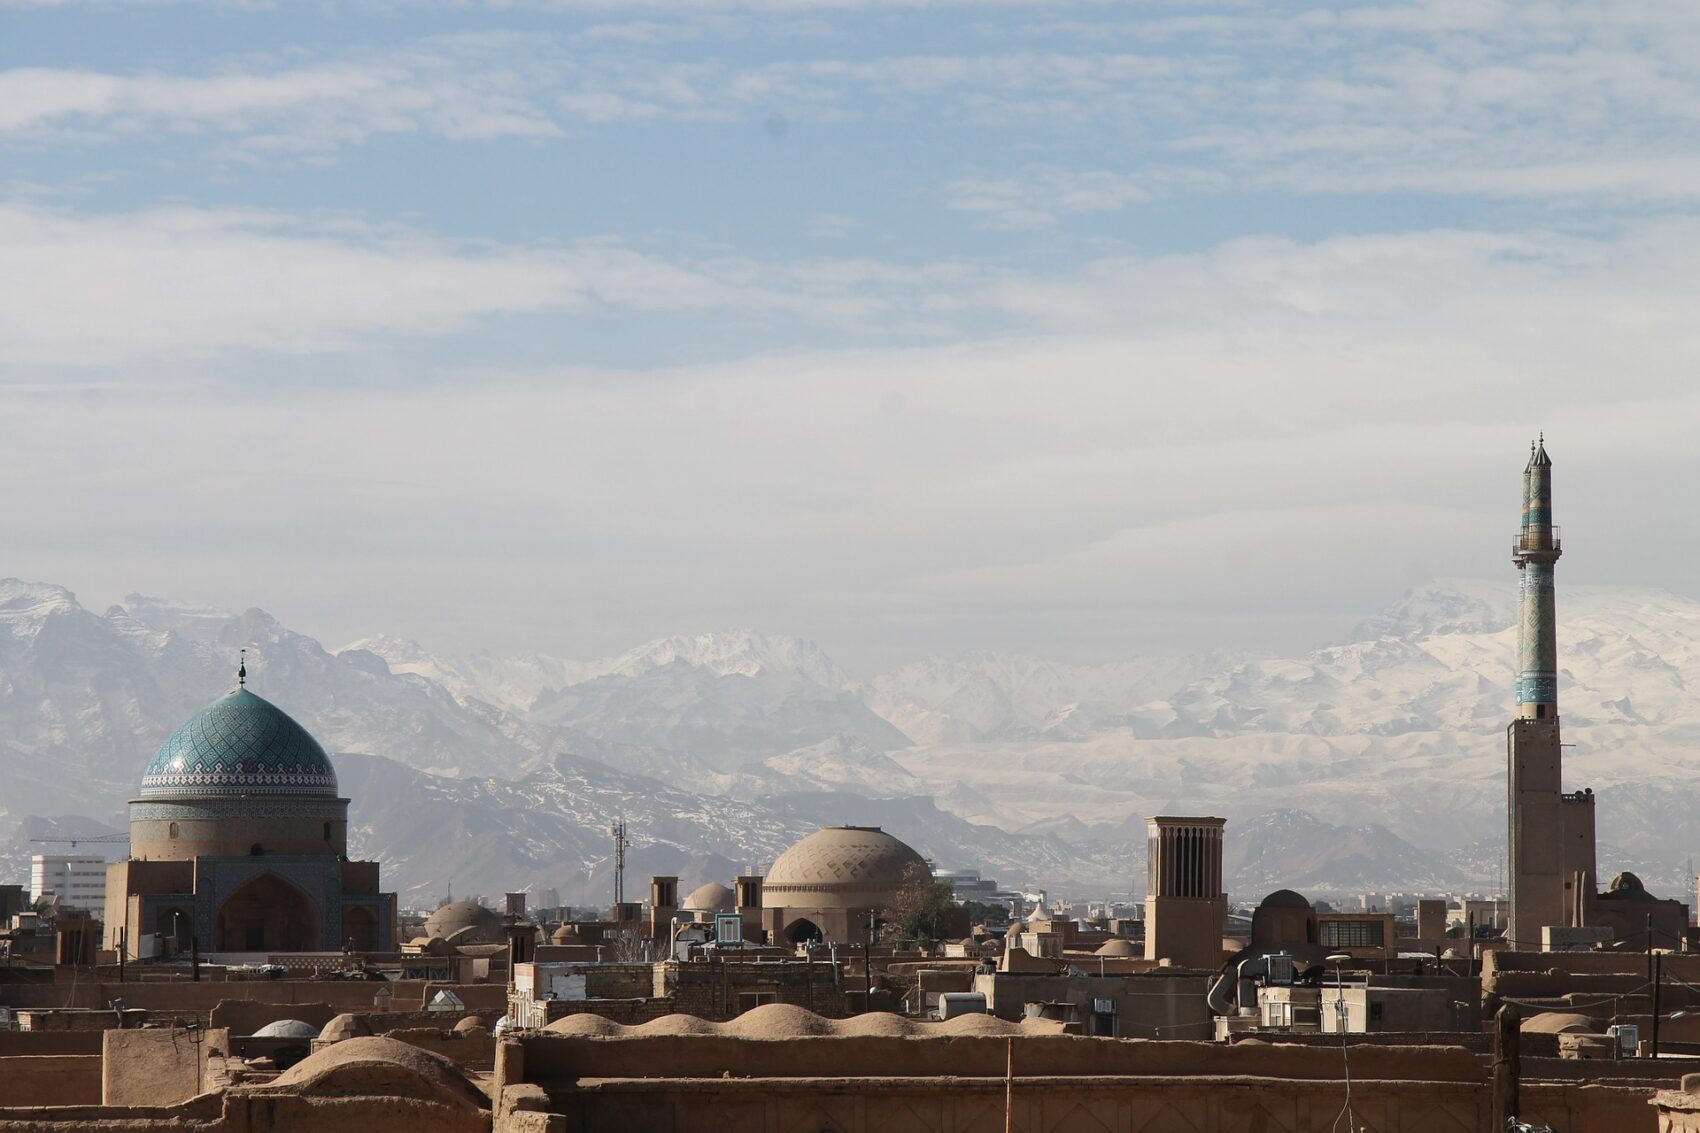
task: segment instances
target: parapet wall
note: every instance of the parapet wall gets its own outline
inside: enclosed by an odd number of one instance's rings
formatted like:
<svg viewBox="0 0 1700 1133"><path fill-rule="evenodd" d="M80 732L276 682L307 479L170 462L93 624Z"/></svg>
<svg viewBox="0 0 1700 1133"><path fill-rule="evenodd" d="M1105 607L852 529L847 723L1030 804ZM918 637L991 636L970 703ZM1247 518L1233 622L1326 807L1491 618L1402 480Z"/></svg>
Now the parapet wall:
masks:
<svg viewBox="0 0 1700 1133"><path fill-rule="evenodd" d="M410 980L390 982L343 980L152 980L140 977L126 982L111 981L94 982L85 980L76 984L11 982L0 984L0 1003L16 1008L106 1008L113 999L122 999L127 1009L146 1009L154 1019L195 1016L206 1022L213 1008L223 1001L247 1001L276 1004L326 1004L337 1013L364 1013L373 1011L373 997L382 987L391 991L391 1011L422 1011L428 999L440 990L451 990L465 1003L467 1012L506 1010L506 984L457 984Z"/></svg>
<svg viewBox="0 0 1700 1133"><path fill-rule="evenodd" d="M0 1104L23 1106L58 1106L97 1105L101 1100L102 1059L99 1055L73 1054L69 1055L30 1055L0 1056Z"/></svg>
<svg viewBox="0 0 1700 1133"><path fill-rule="evenodd" d="M904 1077L1004 1078L1012 1040L1017 1076L1184 1078L1191 1077L1254 1077L1329 1082L1341 1077L1340 1049L1244 1043L1227 1046L1203 1042L1099 1039L1060 1035L1006 1037L989 1035L919 1036L787 1036L767 1039L714 1035L587 1036L527 1033L514 1040L523 1050L524 1081L540 1082L659 1074L679 1078L718 1078L725 1074L749 1078ZM1352 1050L1353 1077L1473 1084L1489 1081L1481 1059L1463 1049L1443 1047L1365 1047Z"/></svg>
<svg viewBox="0 0 1700 1133"><path fill-rule="evenodd" d="M187 1129L202 1133L490 1133L489 1114L469 1112L414 1098L387 1096L310 1097L287 1093L267 1094L255 1091L202 1096L175 1107L85 1106L66 1108L0 1108L0 1133L182 1133Z"/></svg>

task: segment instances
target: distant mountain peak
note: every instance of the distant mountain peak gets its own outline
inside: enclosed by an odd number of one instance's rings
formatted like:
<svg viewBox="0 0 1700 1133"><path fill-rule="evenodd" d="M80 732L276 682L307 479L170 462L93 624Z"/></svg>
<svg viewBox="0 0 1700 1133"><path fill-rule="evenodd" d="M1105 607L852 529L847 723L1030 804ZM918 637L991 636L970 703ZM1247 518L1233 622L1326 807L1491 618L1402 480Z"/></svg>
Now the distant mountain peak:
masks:
<svg viewBox="0 0 1700 1133"><path fill-rule="evenodd" d="M1360 623L1347 638L1348 642L1372 641L1385 637L1414 639L1444 634L1492 633L1510 627L1514 622L1517 599L1516 578L1509 575L1501 579L1439 578L1412 588L1376 615Z"/></svg>
<svg viewBox="0 0 1700 1133"><path fill-rule="evenodd" d="M65 587L54 584L27 581L13 577L0 579L0 614L12 615L23 614L41 614L52 608L81 608L74 593Z"/></svg>
<svg viewBox="0 0 1700 1133"><path fill-rule="evenodd" d="M680 663L707 670L721 676L753 676L774 672L794 672L828 688L846 688L853 681L817 644L806 639L782 635L768 635L749 629L733 629L689 635L674 635L652 641L592 667L608 675L637 676L652 670Z"/></svg>

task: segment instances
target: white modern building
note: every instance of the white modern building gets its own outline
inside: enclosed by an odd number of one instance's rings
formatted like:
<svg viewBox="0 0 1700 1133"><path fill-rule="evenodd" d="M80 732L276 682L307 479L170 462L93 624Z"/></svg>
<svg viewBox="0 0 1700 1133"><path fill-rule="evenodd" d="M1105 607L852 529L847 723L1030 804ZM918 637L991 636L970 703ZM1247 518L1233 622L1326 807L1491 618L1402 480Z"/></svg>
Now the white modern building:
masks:
<svg viewBox="0 0 1700 1133"><path fill-rule="evenodd" d="M77 908L99 913L104 910L106 887L106 860L102 857L34 855L31 864L31 890L38 897L45 895L54 895L62 908Z"/></svg>

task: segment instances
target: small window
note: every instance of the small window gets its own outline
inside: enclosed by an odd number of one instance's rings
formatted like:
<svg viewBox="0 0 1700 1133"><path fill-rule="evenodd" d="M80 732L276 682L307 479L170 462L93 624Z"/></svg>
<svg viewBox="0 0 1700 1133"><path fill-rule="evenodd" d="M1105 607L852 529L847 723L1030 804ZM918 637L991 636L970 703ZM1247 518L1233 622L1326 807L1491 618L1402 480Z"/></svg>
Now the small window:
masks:
<svg viewBox="0 0 1700 1133"><path fill-rule="evenodd" d="M262 844L256 843L251 846L250 851L250 856L262 856L263 854Z"/></svg>
<svg viewBox="0 0 1700 1133"><path fill-rule="evenodd" d="M324 824L324 839L327 843L332 841L332 825L329 821Z"/></svg>
<svg viewBox="0 0 1700 1133"><path fill-rule="evenodd" d="M780 1001L776 991L750 991L738 993L738 1005L740 1014L765 1004L774 1003Z"/></svg>
<svg viewBox="0 0 1700 1133"><path fill-rule="evenodd" d="M179 825L175 822L170 822L168 829L168 837L172 840L177 840L180 836Z"/></svg>

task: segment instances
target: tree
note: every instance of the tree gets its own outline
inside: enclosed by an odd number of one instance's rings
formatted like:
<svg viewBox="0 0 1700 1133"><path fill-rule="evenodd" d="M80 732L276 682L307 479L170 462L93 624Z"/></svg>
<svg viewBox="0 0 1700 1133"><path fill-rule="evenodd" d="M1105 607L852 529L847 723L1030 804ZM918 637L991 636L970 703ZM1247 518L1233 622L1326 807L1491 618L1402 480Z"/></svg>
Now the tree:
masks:
<svg viewBox="0 0 1700 1133"><path fill-rule="evenodd" d="M915 862L908 867L903 880L882 917L887 938L899 942L912 942L929 948L942 938L956 908L951 887L947 884L934 881L925 864Z"/></svg>

